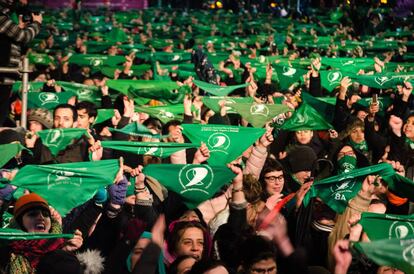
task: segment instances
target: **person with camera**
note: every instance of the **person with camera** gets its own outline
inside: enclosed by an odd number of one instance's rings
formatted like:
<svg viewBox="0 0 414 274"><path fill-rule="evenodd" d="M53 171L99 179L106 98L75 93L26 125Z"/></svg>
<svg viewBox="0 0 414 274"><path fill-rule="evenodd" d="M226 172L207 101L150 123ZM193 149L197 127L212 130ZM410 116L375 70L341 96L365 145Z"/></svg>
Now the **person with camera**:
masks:
<svg viewBox="0 0 414 274"><path fill-rule="evenodd" d="M0 56L0 67L18 68L21 60L22 52L22 46L32 41L40 31L43 18L41 14L37 15L32 13L32 21L28 23L19 22L17 25L11 17L17 6L18 2L23 0L0 0L0 52L2 53ZM3 126L4 123L9 111L9 100L11 93L13 83L20 78L18 74L6 73L0 73L0 126ZM24 0L24 4L28 1Z"/></svg>

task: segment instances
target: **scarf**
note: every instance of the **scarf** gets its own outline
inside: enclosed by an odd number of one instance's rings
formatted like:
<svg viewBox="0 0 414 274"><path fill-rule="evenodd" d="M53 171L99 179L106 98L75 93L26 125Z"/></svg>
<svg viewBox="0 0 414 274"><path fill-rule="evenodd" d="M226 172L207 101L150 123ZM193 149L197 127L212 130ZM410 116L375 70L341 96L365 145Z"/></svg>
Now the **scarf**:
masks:
<svg viewBox="0 0 414 274"><path fill-rule="evenodd" d="M406 137L405 140L405 141L409 146L411 149L414 149L414 141L413 141L410 139Z"/></svg>
<svg viewBox="0 0 414 274"><path fill-rule="evenodd" d="M357 161L356 157L355 157L347 155L344 156L338 160L338 174L341 174L349 172L355 169L356 167Z"/></svg>
<svg viewBox="0 0 414 274"><path fill-rule="evenodd" d="M22 256L27 259L30 264L31 268L35 269L41 257L47 253L63 247L64 243L64 239L43 239L41 240L25 240L13 241L9 246L13 254Z"/></svg>
<svg viewBox="0 0 414 274"><path fill-rule="evenodd" d="M349 143L351 147L360 151L364 154L367 154L368 153L368 149L367 142L365 140L359 143L356 143L351 140L349 140Z"/></svg>
<svg viewBox="0 0 414 274"><path fill-rule="evenodd" d="M35 273L35 269L40 260L42 256L49 252L62 248L65 242L64 239L44 239L40 240L28 240L14 241L9 244L11 255L9 271L10 274L30 274ZM57 234L62 233L62 228L59 222L52 218L51 221L51 226L50 233ZM10 223L10 227L13 228L22 229L13 218Z"/></svg>

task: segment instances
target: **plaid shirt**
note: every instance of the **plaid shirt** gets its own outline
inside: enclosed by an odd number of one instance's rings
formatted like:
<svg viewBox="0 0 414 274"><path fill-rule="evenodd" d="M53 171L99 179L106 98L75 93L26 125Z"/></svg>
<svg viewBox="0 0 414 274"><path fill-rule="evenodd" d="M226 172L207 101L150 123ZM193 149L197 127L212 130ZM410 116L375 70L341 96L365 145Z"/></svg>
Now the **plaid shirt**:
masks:
<svg viewBox="0 0 414 274"><path fill-rule="evenodd" d="M0 11L0 67L18 67L20 62L21 56L21 46L32 41L36 35L40 32L41 25L37 22L28 23L25 28L20 28L17 24L12 21L9 15ZM0 73L0 84L13 84L18 77L12 74L4 74Z"/></svg>

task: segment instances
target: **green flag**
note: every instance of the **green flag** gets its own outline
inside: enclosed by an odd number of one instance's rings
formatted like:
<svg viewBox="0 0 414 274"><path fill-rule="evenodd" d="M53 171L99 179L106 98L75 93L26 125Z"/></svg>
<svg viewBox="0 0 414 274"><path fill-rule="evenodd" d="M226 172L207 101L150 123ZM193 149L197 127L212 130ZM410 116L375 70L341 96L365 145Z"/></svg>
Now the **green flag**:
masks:
<svg viewBox="0 0 414 274"><path fill-rule="evenodd" d="M160 120L164 123L166 123L172 120L183 120L184 106L181 104L178 105L163 106L149 107L135 107L135 111L140 112L146 113L155 118L161 119Z"/></svg>
<svg viewBox="0 0 414 274"><path fill-rule="evenodd" d="M323 66L329 66L334 68L339 69L342 71L347 71L352 73L356 73L357 72L361 69L365 69L374 65L375 61L371 58L353 58L349 57L345 58L328 58L324 57L321 61Z"/></svg>
<svg viewBox="0 0 414 274"><path fill-rule="evenodd" d="M97 124L104 122L110 119L114 116L114 109L98 109L97 111L98 113L96 118L94 122L94 125Z"/></svg>
<svg viewBox="0 0 414 274"><path fill-rule="evenodd" d="M125 57L123 56L114 56L104 55L82 54L74 54L69 58L69 63L74 64L81 66L99 67L106 66L116 66L125 62Z"/></svg>
<svg viewBox="0 0 414 274"><path fill-rule="evenodd" d="M36 133L42 140L42 144L48 148L53 156L56 156L59 152L63 150L75 140L77 140L87 133L86 129L76 128L68 128L64 129L60 128L58 129L53 129L43 130Z"/></svg>
<svg viewBox="0 0 414 274"><path fill-rule="evenodd" d="M368 236L371 241L396 238L401 239L414 234L414 215L407 216L406 215L381 214L366 212L362 212L361 218L359 222L362 226L365 232Z"/></svg>
<svg viewBox="0 0 414 274"><path fill-rule="evenodd" d="M385 113L383 112L391 105L393 100L390 97L386 96L379 96L378 98L379 110L378 115L382 115L382 117ZM372 97L367 97L369 98L362 98L356 102L356 104L364 107L367 108L372 104Z"/></svg>
<svg viewBox="0 0 414 274"><path fill-rule="evenodd" d="M355 243L353 247L361 253L366 255L370 259L380 266L388 266L396 268L407 273L414 273L414 235L410 235L403 239L388 239L380 240L369 242L361 242Z"/></svg>
<svg viewBox="0 0 414 274"><path fill-rule="evenodd" d="M172 81L152 80L109 80L105 83L107 83L108 87L118 91L129 97L134 98L144 97L143 98L155 99L172 104L182 103L184 97L187 92L188 86L186 85L180 87L178 84Z"/></svg>
<svg viewBox="0 0 414 274"><path fill-rule="evenodd" d="M1 154L0 163L0 168L4 166L8 161L14 157L23 150L27 150L30 152L32 152L19 143L12 143L8 144L0 145L0 156Z"/></svg>
<svg viewBox="0 0 414 274"><path fill-rule="evenodd" d="M97 86L92 86L76 83L71 82L57 81L57 84L61 86L65 91L66 92L73 92L77 97L79 102L80 101L88 101L93 103L98 104L100 103L102 94L101 93Z"/></svg>
<svg viewBox="0 0 414 274"><path fill-rule="evenodd" d="M17 229L5 228L1 228L0 231L0 240L5 241L29 240L51 239L60 238L70 239L73 238L73 234L62 234L40 233L30 233Z"/></svg>
<svg viewBox="0 0 414 274"><path fill-rule="evenodd" d="M219 103L224 100L226 105L226 110L227 114L231 114L238 113L233 109L232 104L239 103L253 103L253 100L254 101L252 97L235 97L215 96L204 96L202 99L203 103L210 109L216 113L220 113L220 107Z"/></svg>
<svg viewBox="0 0 414 274"><path fill-rule="evenodd" d="M317 196L336 212L343 213L350 200L355 197L362 186L362 183L366 176L378 174L384 177L395 173L390 164L382 163L381 164L353 170L345 173L324 179L319 181L315 181L306 195L303 201L305 206L309 203L310 199Z"/></svg>
<svg viewBox="0 0 414 274"><path fill-rule="evenodd" d="M402 85L404 81L414 80L414 73L381 73L383 74L365 75L357 75L351 76L351 79L363 85L369 86L369 87L381 89L396 88L397 85Z"/></svg>
<svg viewBox="0 0 414 274"><path fill-rule="evenodd" d="M46 65L53 64L54 62L52 58L47 54L33 53L32 51L28 56L29 62L32 64Z"/></svg>
<svg viewBox="0 0 414 274"><path fill-rule="evenodd" d="M193 80L193 83L198 87L206 92L215 96L227 96L232 92L237 89L246 87L249 85L248 83L239 85L229 86L220 86L212 84L197 80Z"/></svg>
<svg viewBox="0 0 414 274"><path fill-rule="evenodd" d="M259 138L264 134L265 129L261 128L251 128L234 126L212 125L182 124L184 134L189 138L192 143L199 145L203 142L206 144L210 151L210 157L208 162L215 165L224 165L236 159Z"/></svg>
<svg viewBox="0 0 414 274"><path fill-rule="evenodd" d="M29 92L28 95L28 108L44 108L50 110L54 109L57 105L67 103L70 98L74 96L76 96L77 95L69 91L65 91L65 92L56 93L52 92Z"/></svg>
<svg viewBox="0 0 414 274"><path fill-rule="evenodd" d="M164 138L168 136L168 135L163 136L165 135L154 134L146 127L143 125L136 122L135 123L131 123L125 126L121 129L110 128L108 129L112 132L117 132L133 136L147 137L156 138Z"/></svg>
<svg viewBox="0 0 414 274"><path fill-rule="evenodd" d="M312 107L323 117L330 123L332 123L334 117L336 101L336 97L315 97L306 92L302 92L301 94L301 98L302 98L304 102Z"/></svg>
<svg viewBox="0 0 414 274"><path fill-rule="evenodd" d="M272 119L282 113L286 113L287 112L292 111L288 106L281 104L260 104L252 103L254 104L246 103L236 103L231 105L238 113L254 127L262 127L268 122L272 121Z"/></svg>
<svg viewBox="0 0 414 274"><path fill-rule="evenodd" d="M85 162L47 165L28 165L22 168L11 182L11 184L29 190L38 194L48 201L62 216L66 215L71 209L85 202L93 197L97 190L101 187L112 184L119 169L119 160L101 160L94 162Z"/></svg>
<svg viewBox="0 0 414 274"><path fill-rule="evenodd" d="M42 90L45 82L29 82L28 91L30 95L31 92L36 93L40 93ZM14 83L12 89L13 93L16 93L22 90L22 82L20 81L18 81Z"/></svg>
<svg viewBox="0 0 414 274"><path fill-rule="evenodd" d="M117 150L123 151L139 155L147 155L159 157L163 158L168 157L175 152L190 148L197 148L197 145L189 143L176 143L154 142L141 142L119 141L102 141L101 143L102 147Z"/></svg>
<svg viewBox="0 0 414 274"><path fill-rule="evenodd" d="M281 66L278 65L274 66L279 82L281 89L285 90L287 89L293 84L301 81L301 77L307 73L307 71L303 69L286 66Z"/></svg>
<svg viewBox="0 0 414 274"><path fill-rule="evenodd" d="M231 170L226 167L222 166L196 165L188 164L189 165L166 164L151 164L144 168L143 173L147 176L153 177L161 183L166 188L180 195L188 208L192 209L196 207L201 203L212 197L222 186L231 182L235 175Z"/></svg>
<svg viewBox="0 0 414 274"><path fill-rule="evenodd" d="M321 81L321 83L322 87L326 89L327 91L332 92L336 87L340 86L340 83L344 77L353 75L353 74L345 72L346 71L335 70L327 71L321 70L320 72L319 70Z"/></svg>
<svg viewBox="0 0 414 274"><path fill-rule="evenodd" d="M316 110L309 105L304 103L293 113L292 117L287 120L280 128L289 131L310 130L326 130L331 129L334 127L328 123Z"/></svg>
<svg viewBox="0 0 414 274"><path fill-rule="evenodd" d="M389 189L391 189L393 193L399 196L400 197L408 198L410 201L414 201L414 183L412 180L400 175L394 171L393 173L386 173L388 174L381 175L383 179L387 184Z"/></svg>

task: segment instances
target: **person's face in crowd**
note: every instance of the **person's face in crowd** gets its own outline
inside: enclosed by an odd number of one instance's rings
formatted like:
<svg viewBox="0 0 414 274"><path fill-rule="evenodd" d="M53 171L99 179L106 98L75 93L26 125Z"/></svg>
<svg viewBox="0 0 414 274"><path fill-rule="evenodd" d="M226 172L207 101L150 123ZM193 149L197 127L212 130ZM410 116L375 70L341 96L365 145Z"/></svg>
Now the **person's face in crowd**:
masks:
<svg viewBox="0 0 414 274"><path fill-rule="evenodd" d="M145 238L140 238L135 246L133 250L133 254L131 256L131 263L132 269L133 269L140 258L145 248L151 241L151 239Z"/></svg>
<svg viewBox="0 0 414 274"><path fill-rule="evenodd" d="M368 114L367 112L363 110L359 110L357 113L357 115L356 115L358 119L361 119L359 120L364 121L366 117Z"/></svg>
<svg viewBox="0 0 414 274"><path fill-rule="evenodd" d="M229 273L225 267L220 265L221 266L218 266L214 268L207 271L203 272L203 274L227 274Z"/></svg>
<svg viewBox="0 0 414 274"><path fill-rule="evenodd" d="M355 127L357 128L352 129L350 134L350 138L353 142L358 144L364 141L365 139L364 133L364 129L360 127Z"/></svg>
<svg viewBox="0 0 414 274"><path fill-rule="evenodd" d="M36 121L29 121L29 131L31 131L35 133L39 131L43 130L43 125L40 123Z"/></svg>
<svg viewBox="0 0 414 274"><path fill-rule="evenodd" d="M78 117L77 120L77 127L80 128L89 129L91 124L94 122L94 117L90 117L86 109L79 109L81 110L77 110Z"/></svg>
<svg viewBox="0 0 414 274"><path fill-rule="evenodd" d="M74 126L74 119L72 110L68 108L60 108L55 111L54 120L54 128L73 128Z"/></svg>
<svg viewBox="0 0 414 274"><path fill-rule="evenodd" d="M267 259L261 260L253 264L250 268L249 274L275 274L277 273L277 269L275 260L273 258L269 258Z"/></svg>
<svg viewBox="0 0 414 274"><path fill-rule="evenodd" d="M284 185L284 176L283 171L273 171L266 173L264 177L266 188L267 193L271 195L282 192Z"/></svg>
<svg viewBox="0 0 414 274"><path fill-rule="evenodd" d="M32 233L48 233L51 227L51 220L50 213L48 210L41 208L35 208L28 211L23 215L22 220L23 227L25 228L27 232Z"/></svg>
<svg viewBox="0 0 414 274"><path fill-rule="evenodd" d="M408 139L414 139L414 117L409 117L406 122L403 128L404 133Z"/></svg>
<svg viewBox="0 0 414 274"><path fill-rule="evenodd" d="M301 144L305 145L310 143L313 136L313 131L311 130L300 130L295 132L295 136L298 142Z"/></svg>
<svg viewBox="0 0 414 274"><path fill-rule="evenodd" d="M204 247L204 237L203 232L200 228L194 227L189 227L183 231L175 249L176 256L190 255L191 256L198 260L202 259L202 255Z"/></svg>
<svg viewBox="0 0 414 274"><path fill-rule="evenodd" d="M180 125L171 125L168 127L168 131L170 135L168 138L168 141L171 142L176 142L183 139L182 130Z"/></svg>
<svg viewBox="0 0 414 274"><path fill-rule="evenodd" d="M309 179L307 178L311 177L311 171L301 171L294 173L294 176L297 180L299 182L302 184L305 183L306 179Z"/></svg>
<svg viewBox="0 0 414 274"><path fill-rule="evenodd" d="M185 274L189 272L194 264L195 264L196 260L196 259L191 257L191 258L184 259L184 260L180 262L177 266L177 274Z"/></svg>
<svg viewBox="0 0 414 274"><path fill-rule="evenodd" d="M384 266L382 266L378 269L377 274L403 274L405 273L401 271L392 267Z"/></svg>
<svg viewBox="0 0 414 274"><path fill-rule="evenodd" d="M339 152L337 158L337 160L339 160L345 156L357 157L356 156L356 155L353 149L351 148L353 147L348 146L344 146Z"/></svg>

